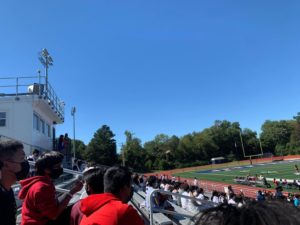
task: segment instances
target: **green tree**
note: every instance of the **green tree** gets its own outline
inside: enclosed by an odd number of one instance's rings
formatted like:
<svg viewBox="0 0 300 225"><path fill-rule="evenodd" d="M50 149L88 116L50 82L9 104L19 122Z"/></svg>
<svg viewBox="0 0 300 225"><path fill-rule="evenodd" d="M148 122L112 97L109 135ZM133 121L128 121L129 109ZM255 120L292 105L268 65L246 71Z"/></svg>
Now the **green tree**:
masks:
<svg viewBox="0 0 300 225"><path fill-rule="evenodd" d="M76 158L79 159L83 160L86 159L86 146L83 141L75 139L75 144L76 154ZM72 141L72 153L73 151L73 139Z"/></svg>
<svg viewBox="0 0 300 225"><path fill-rule="evenodd" d="M261 128L262 132L260 137L262 145L264 152L268 152L275 153L275 151L277 144L281 148L285 148L290 141L290 139L293 128L291 121L282 120L280 121L272 121L269 120L265 121Z"/></svg>
<svg viewBox="0 0 300 225"><path fill-rule="evenodd" d="M117 161L116 147L116 143L114 137L115 136L108 126L104 125L94 133L94 136L88 145L86 152L86 159L90 162L98 164L107 165L114 165Z"/></svg>
<svg viewBox="0 0 300 225"><path fill-rule="evenodd" d="M127 142L123 145L122 146L121 150L121 154L123 154L125 159L125 164L133 169L138 172L144 172L147 170L145 164L146 163L145 152L141 144L141 140L133 136L133 135L134 134L129 131L125 131L126 141Z"/></svg>

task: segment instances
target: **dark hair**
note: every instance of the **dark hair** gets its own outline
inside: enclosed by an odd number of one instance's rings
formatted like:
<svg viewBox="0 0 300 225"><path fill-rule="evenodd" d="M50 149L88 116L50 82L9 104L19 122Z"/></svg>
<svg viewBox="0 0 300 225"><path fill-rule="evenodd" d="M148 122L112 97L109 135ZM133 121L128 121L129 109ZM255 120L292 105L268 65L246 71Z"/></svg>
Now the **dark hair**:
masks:
<svg viewBox="0 0 300 225"><path fill-rule="evenodd" d="M12 158L17 151L17 150L25 148L21 142L12 140L7 140L9 141L0 141L0 159L5 160Z"/></svg>
<svg viewBox="0 0 300 225"><path fill-rule="evenodd" d="M115 166L110 168L105 172L104 179L104 191L110 193L117 195L124 186L130 186L131 182L131 173L128 169L128 168L121 166Z"/></svg>
<svg viewBox="0 0 300 225"><path fill-rule="evenodd" d="M37 175L44 175L45 173L45 169L52 169L52 168L55 164L62 163L64 155L56 151L48 151L43 153L42 153L37 160L35 166Z"/></svg>
<svg viewBox="0 0 300 225"><path fill-rule="evenodd" d="M139 178L138 174L134 174L132 178L132 180L134 184L139 185L140 181L139 183Z"/></svg>
<svg viewBox="0 0 300 225"><path fill-rule="evenodd" d="M300 212L299 210L288 203L280 201L266 201L264 202L252 202L242 207L236 207L231 205L225 204L206 210L202 213L195 224L198 225L257 225L278 225L285 224L283 225L299 224L300 220L298 216Z"/></svg>
<svg viewBox="0 0 300 225"><path fill-rule="evenodd" d="M104 183L103 185L104 176L106 169L104 168L99 167L95 167L95 168L88 169L87 171L83 173L83 179L92 189L95 194L99 194L104 192Z"/></svg>
<svg viewBox="0 0 300 225"><path fill-rule="evenodd" d="M195 186L193 186L191 185L188 190L190 192L194 192L196 189L196 192L198 188Z"/></svg>
<svg viewBox="0 0 300 225"><path fill-rule="evenodd" d="M33 154L37 153L38 154L41 152L37 149L34 149L32 153Z"/></svg>
<svg viewBox="0 0 300 225"><path fill-rule="evenodd" d="M184 183L180 185L180 188L187 192L189 189L189 185L186 183Z"/></svg>
<svg viewBox="0 0 300 225"><path fill-rule="evenodd" d="M157 183L157 177L153 176L150 176L147 181L149 186L151 187L155 187Z"/></svg>

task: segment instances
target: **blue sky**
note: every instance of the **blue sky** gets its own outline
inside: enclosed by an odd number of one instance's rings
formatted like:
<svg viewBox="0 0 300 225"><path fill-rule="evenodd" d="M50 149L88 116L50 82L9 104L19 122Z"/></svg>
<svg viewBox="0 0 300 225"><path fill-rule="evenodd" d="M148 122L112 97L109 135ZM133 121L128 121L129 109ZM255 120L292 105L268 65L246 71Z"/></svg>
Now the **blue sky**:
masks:
<svg viewBox="0 0 300 225"><path fill-rule="evenodd" d="M46 46L54 60L54 65L50 70L50 81L58 94L66 103L66 123L57 127L59 133L72 133L72 118L69 112L72 106L77 106L76 121L76 137L88 143L97 129L104 124L109 125L115 134L118 144L125 141L124 130L130 130L144 142L153 139L156 134L162 133L179 136L211 126L215 120L239 121L243 128L249 128L259 132L262 124L266 119L276 120L290 119L299 111L300 55L300 1L255 0L249 1L227 0L221 1L178 1L174 0L154 1L103 1L99 0L81 1L31 1L10 1L0 1L0 76L36 75L36 69L43 69L37 58L37 52Z"/></svg>

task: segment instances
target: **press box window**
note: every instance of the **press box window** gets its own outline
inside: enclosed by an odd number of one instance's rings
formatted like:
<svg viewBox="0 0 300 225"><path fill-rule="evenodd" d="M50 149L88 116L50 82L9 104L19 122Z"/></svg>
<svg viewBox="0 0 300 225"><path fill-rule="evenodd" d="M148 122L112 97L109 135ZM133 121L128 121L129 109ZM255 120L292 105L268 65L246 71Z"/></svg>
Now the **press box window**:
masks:
<svg viewBox="0 0 300 225"><path fill-rule="evenodd" d="M45 134L45 124L44 120L40 119L41 132L44 134Z"/></svg>
<svg viewBox="0 0 300 225"><path fill-rule="evenodd" d="M6 112L0 112L0 127L5 127L6 125L6 118L7 120L6 116Z"/></svg>
<svg viewBox="0 0 300 225"><path fill-rule="evenodd" d="M33 128L38 131L40 130L40 128L39 121L40 121L38 116L35 114L33 114Z"/></svg>

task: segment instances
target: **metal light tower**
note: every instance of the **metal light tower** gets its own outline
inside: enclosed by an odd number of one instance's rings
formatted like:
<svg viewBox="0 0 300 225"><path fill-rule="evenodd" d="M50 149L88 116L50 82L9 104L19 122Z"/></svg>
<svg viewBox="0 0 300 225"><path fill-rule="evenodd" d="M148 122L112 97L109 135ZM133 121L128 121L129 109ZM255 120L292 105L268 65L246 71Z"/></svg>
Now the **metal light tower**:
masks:
<svg viewBox="0 0 300 225"><path fill-rule="evenodd" d="M76 108L73 106L71 109L71 114L73 117L73 155L74 159L73 162L75 161L76 155L75 139L75 118Z"/></svg>
<svg viewBox="0 0 300 225"><path fill-rule="evenodd" d="M47 94L48 88L48 70L49 66L52 66L53 64L53 60L46 48L43 48L41 52L39 54L39 59L41 63L42 63L45 68L45 72L46 78L45 77L46 92Z"/></svg>
<svg viewBox="0 0 300 225"><path fill-rule="evenodd" d="M239 131L241 143L243 152L244 158L246 157L245 152L244 146L243 142L241 128Z"/></svg>

